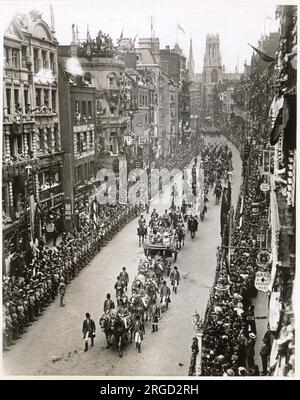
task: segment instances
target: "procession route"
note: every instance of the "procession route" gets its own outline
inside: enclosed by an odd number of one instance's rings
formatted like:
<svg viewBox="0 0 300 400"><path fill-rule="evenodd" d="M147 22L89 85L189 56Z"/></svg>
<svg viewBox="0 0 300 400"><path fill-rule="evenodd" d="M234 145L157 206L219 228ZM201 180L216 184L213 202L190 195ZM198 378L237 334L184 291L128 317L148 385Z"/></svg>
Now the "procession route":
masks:
<svg viewBox="0 0 300 400"><path fill-rule="evenodd" d="M210 189L207 215L203 223L199 222L199 228L194 241L187 235L185 245L178 255L177 266L183 278L180 282L177 295L172 294L169 309L161 318L158 333L151 333L151 324L146 321L146 334L142 343L142 351L140 355L133 344L124 347L123 358L119 358L117 348L106 349L106 340L98 322L103 310L103 303L109 291L115 300L114 283L124 265L130 275L129 289L137 271L139 259L144 258L143 249L138 247L137 226L136 219L123 228L80 273L67 288L67 295L66 307L60 309L58 297L47 309L42 317L30 327L20 340L3 355L3 374L30 376L35 375L110 376L187 376L191 357L191 347L192 339L195 334L192 322L192 317L196 310L203 318L215 273L217 247L220 243L220 204L216 205ZM232 179L232 199L235 207L241 182L241 160L237 149L228 141L222 137L216 140L226 142L232 148L234 172ZM90 313L96 324L95 347L89 347L88 352L84 352L84 344L82 338L82 324L86 311ZM168 201L168 206L156 204L155 207L161 215L170 205L172 184L163 190ZM178 174L174 179L177 185L182 174ZM146 217L149 222L150 213ZM206 142L212 139L206 138Z"/></svg>

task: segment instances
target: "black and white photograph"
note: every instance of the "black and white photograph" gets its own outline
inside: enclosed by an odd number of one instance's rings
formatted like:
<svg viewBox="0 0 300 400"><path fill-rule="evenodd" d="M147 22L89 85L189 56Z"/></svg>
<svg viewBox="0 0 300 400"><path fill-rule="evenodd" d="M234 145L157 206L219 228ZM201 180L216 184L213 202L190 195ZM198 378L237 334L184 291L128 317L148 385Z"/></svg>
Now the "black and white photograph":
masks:
<svg viewBox="0 0 300 400"><path fill-rule="evenodd" d="M299 298L297 303L296 245L297 65L297 2L251 0L84 0L0 1L2 110L1 114L2 140L2 269L2 378L17 379L22 377L75 378L165 378L240 380L295 379L297 375L295 336L299 325Z"/></svg>

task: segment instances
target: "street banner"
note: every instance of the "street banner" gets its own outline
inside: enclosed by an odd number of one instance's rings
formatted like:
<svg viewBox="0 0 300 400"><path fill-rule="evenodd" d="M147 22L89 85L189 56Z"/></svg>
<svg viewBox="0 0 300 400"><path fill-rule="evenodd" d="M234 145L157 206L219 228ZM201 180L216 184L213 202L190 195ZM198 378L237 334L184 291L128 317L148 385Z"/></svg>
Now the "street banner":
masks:
<svg viewBox="0 0 300 400"><path fill-rule="evenodd" d="M256 289L264 293L267 293L270 289L271 279L271 275L269 272L265 271L259 271L256 273L255 280L255 285Z"/></svg>
<svg viewBox="0 0 300 400"><path fill-rule="evenodd" d="M35 205L34 194L32 194L29 196L30 214L30 220L31 236L31 240L33 243L34 235L34 229L35 211Z"/></svg>
<svg viewBox="0 0 300 400"><path fill-rule="evenodd" d="M281 311L280 296L280 292L272 292L270 297L269 312L269 323L270 329L273 333L277 331L280 319Z"/></svg>

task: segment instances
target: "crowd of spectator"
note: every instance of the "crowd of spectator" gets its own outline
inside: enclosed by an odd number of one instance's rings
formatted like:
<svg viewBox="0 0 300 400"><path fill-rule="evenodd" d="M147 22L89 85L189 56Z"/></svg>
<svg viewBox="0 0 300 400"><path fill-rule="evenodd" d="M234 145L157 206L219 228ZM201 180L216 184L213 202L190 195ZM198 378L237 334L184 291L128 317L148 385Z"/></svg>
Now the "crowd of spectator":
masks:
<svg viewBox="0 0 300 400"><path fill-rule="evenodd" d="M139 214L139 206L116 204L107 204L98 206L97 220L91 219L85 215L81 217L80 222L73 232L63 232L60 243L55 246L48 247L43 239L32 244L30 261L22 254L15 255L15 264L9 274L3 277L3 346L5 350L25 332L26 328L39 318L47 306L53 302L58 294L61 286L68 285L89 262L114 235L126 224Z"/></svg>

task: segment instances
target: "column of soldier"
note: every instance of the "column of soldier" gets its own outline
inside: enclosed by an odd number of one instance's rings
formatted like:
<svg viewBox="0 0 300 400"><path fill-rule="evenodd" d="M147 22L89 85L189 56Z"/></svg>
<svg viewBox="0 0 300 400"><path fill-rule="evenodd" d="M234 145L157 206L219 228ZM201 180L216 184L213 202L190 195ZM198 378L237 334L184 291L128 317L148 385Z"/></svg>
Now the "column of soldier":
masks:
<svg viewBox="0 0 300 400"><path fill-rule="evenodd" d="M254 283L256 268L256 259L260 246L256 239L256 227L261 217L268 211L267 202L259 188L260 184L258 170L252 157L248 160L252 168L247 168L236 213L235 222L232 233L232 245L236 247L231 250L231 260L229 268L218 270L216 280L229 290L219 292L215 289L212 303L209 308L205 325L203 340L202 363L203 367L202 374L206 376L256 376L260 375L259 367L255 363L256 329L253 300L257 293ZM270 350L270 334L266 332L263 342L264 352L260 354L262 358L266 356L266 352ZM261 205L259 214L253 214L252 203L257 202ZM241 197L243 197L243 208L241 211ZM262 375L266 375L267 371L265 366ZM267 365L263 361L261 365Z"/></svg>
<svg viewBox="0 0 300 400"><path fill-rule="evenodd" d="M121 228L131 220L136 217L139 212L139 206L115 204L117 205L101 205L98 217L100 223L96 225L92 222L83 219L80 224L79 229L71 233L64 232L59 244L50 248L46 246L42 240L37 246L33 246L32 250L33 254L32 261L28 264L23 260L13 273L3 277L3 301L4 307L3 330L3 348L7 350L9 346L15 343L31 324L39 318L47 306L51 304L60 292L60 306L64 306L64 295L66 291L66 287L72 279L76 277L81 270Z"/></svg>

